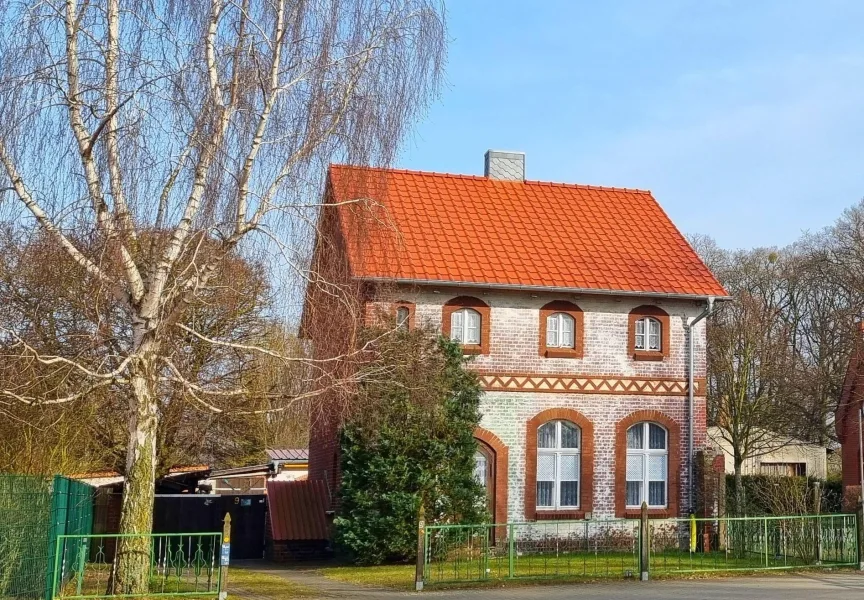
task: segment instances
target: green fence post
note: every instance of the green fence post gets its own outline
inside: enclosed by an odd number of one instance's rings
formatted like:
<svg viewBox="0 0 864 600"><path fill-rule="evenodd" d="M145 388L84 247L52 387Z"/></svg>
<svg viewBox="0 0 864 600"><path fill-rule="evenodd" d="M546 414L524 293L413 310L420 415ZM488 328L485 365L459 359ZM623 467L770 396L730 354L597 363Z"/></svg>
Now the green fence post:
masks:
<svg viewBox="0 0 864 600"><path fill-rule="evenodd" d="M515 577L515 549L514 526L512 523L508 525L508 577L511 579Z"/></svg>
<svg viewBox="0 0 864 600"><path fill-rule="evenodd" d="M648 581L649 577L649 569L650 537L648 514L648 507L647 502L643 501L641 508L639 534L640 562L640 577L641 581Z"/></svg>
<svg viewBox="0 0 864 600"><path fill-rule="evenodd" d="M45 591L45 600L51 600L54 596L58 565L60 565L60 556L56 553L60 552L59 536L65 534L68 515L69 491L70 480L58 475L53 478L51 497L51 505L47 551L48 555Z"/></svg>
<svg viewBox="0 0 864 600"><path fill-rule="evenodd" d="M765 565L767 569L769 562L768 534L768 519L763 517L763 540L765 560Z"/></svg>
<svg viewBox="0 0 864 600"><path fill-rule="evenodd" d="M857 561L859 565L859 570L864 571L864 556L862 556L864 548L864 503L860 502L859 503L856 510L856 545Z"/></svg>

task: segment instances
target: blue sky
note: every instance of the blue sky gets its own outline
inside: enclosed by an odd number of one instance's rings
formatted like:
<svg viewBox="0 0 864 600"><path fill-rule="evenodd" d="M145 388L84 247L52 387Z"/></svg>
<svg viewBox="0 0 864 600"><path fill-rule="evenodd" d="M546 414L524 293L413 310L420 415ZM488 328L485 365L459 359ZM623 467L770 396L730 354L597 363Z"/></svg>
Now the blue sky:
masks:
<svg viewBox="0 0 864 600"><path fill-rule="evenodd" d="M397 162L403 168L481 174L484 151L489 148L526 151L528 178L650 189L683 232L711 234L724 248L783 245L794 241L803 230L823 228L864 194L864 1L623 1L450 0L447 4L450 43L446 87Z"/></svg>

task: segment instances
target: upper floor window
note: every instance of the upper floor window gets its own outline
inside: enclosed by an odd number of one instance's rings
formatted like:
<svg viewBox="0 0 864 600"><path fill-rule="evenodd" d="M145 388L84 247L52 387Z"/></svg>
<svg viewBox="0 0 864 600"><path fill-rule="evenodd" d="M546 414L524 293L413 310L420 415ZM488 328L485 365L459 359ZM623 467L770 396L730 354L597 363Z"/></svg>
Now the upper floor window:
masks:
<svg viewBox="0 0 864 600"><path fill-rule="evenodd" d="M558 420L545 423L537 429L536 505L538 510L543 509L551 510L571 508L577 508L579 504L580 456L580 428L569 421Z"/></svg>
<svg viewBox="0 0 864 600"><path fill-rule="evenodd" d="M476 310L469 308L462 308L451 313L450 334L451 339L465 345L479 345L481 341L481 332L482 322L481 315Z"/></svg>
<svg viewBox="0 0 864 600"><path fill-rule="evenodd" d="M631 310L629 317L629 329L628 352L631 357L636 360L662 360L669 354L670 321L669 314L659 307L652 305L644 305Z"/></svg>
<svg viewBox="0 0 864 600"><path fill-rule="evenodd" d="M581 358L583 351L583 334L584 314L579 307L568 301L554 301L546 304L540 310L540 330L539 351L540 355L549 358Z"/></svg>
<svg viewBox="0 0 864 600"><path fill-rule="evenodd" d="M574 318L566 313L558 312L548 316L546 320L546 346L549 348L561 348L572 349L575 343L574 334Z"/></svg>
<svg viewBox="0 0 864 600"><path fill-rule="evenodd" d="M462 345L463 354L488 354L491 322L491 311L489 306L478 298L466 296L459 296L449 300L442 306L442 333L446 336Z"/></svg>
<svg viewBox="0 0 864 600"><path fill-rule="evenodd" d="M659 320L651 317L644 317L636 321L636 325L634 346L636 350L651 351L658 352L661 350L662 328Z"/></svg>
<svg viewBox="0 0 864 600"><path fill-rule="evenodd" d="M658 424L649 422L641 422L630 427L627 431L626 484L626 504L628 508L639 508L644 500L650 508L663 508L667 506L668 455L668 432Z"/></svg>

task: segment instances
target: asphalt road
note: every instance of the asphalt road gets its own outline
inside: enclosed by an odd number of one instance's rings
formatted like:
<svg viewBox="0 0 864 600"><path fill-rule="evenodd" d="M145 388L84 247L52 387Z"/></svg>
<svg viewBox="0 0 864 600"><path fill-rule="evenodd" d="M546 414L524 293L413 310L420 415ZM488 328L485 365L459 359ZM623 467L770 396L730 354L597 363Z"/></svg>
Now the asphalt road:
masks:
<svg viewBox="0 0 864 600"><path fill-rule="evenodd" d="M556 600L571 599L614 600L629 598L636 600L655 600L678 599L707 600L842 600L864 599L864 575L856 572L789 574L780 576L658 581L646 582L620 582L577 584L562 586L537 586L496 589L425 592L420 595L431 599L470 598L480 600ZM373 596L363 594L366 599Z"/></svg>

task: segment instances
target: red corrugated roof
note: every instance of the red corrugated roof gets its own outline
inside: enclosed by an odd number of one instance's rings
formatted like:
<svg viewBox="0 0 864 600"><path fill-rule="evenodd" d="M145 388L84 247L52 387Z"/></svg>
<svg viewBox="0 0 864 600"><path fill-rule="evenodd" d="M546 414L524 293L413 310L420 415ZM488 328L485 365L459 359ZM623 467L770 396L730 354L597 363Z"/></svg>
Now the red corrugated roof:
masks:
<svg viewBox="0 0 864 600"><path fill-rule="evenodd" d="M294 540L319 540L330 539L326 515L329 505L329 495L324 482L320 480L312 481L267 481L267 495L273 539L277 541Z"/></svg>
<svg viewBox="0 0 864 600"><path fill-rule="evenodd" d="M328 176L333 201L339 203L340 226L345 237L352 274L357 278L569 289L576 290L723 297L728 295L648 191L529 181L501 181L484 177L332 165Z"/></svg>

